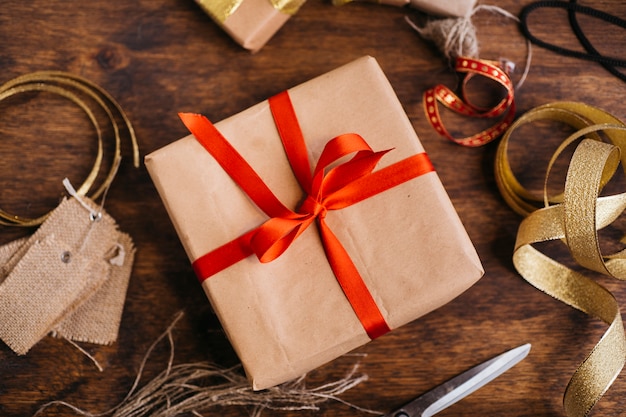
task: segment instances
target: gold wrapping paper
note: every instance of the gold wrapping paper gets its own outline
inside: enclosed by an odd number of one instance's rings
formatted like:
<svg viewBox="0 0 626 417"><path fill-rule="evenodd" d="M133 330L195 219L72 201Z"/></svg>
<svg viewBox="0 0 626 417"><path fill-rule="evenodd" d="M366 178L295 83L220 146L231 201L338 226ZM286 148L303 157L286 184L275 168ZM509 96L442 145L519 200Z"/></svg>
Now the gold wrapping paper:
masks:
<svg viewBox="0 0 626 417"><path fill-rule="evenodd" d="M255 52L262 48L277 31L281 28L291 15L295 14L306 0L196 0L197 4L239 44L250 51Z"/></svg>
<svg viewBox="0 0 626 417"><path fill-rule="evenodd" d="M203 287L255 389L263 389L299 376L368 342L368 338L341 290L330 268L315 227L311 227L277 260L264 265L251 256L203 282ZM328 224L347 250L391 328L397 328L445 304L467 289L482 276L483 270L475 250L436 173L431 172L345 209L329 212L326 218ZM342 133L353 132L361 134L374 150L394 148L380 163L382 167L424 150L385 75L372 57L365 57L289 90L312 161L316 161L327 141ZM262 223L266 218L191 135L147 155L146 165L191 261ZM215 125L251 165L284 204L294 208L303 195L285 156L268 104L264 101Z"/></svg>

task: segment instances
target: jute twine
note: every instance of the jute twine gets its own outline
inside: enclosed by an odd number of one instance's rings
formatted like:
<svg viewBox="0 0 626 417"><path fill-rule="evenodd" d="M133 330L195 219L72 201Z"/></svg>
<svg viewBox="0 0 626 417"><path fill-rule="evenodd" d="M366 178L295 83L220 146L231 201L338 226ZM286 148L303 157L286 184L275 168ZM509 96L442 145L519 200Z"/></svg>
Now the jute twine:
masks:
<svg viewBox="0 0 626 417"><path fill-rule="evenodd" d="M49 408L66 408L78 415L88 417L171 417L189 414L199 416L217 415L220 407L236 406L248 408L250 416L259 417L264 410L319 410L322 403L335 401L362 412L379 415L383 413L360 407L343 400L339 396L367 379L367 375L357 373L358 363L341 379L315 387L306 387L305 376L300 378L263 391L253 391L249 383L243 374L240 366L225 368L206 362L174 364L174 342L172 332L177 322L182 318L183 314L179 313L167 329L148 349L142 361L134 382L127 395L119 404L104 412L94 413L64 401L52 401L41 406L32 417L40 416ZM155 347L165 339L169 342L170 353L166 369L143 386L139 387L146 365ZM214 414L209 412L216 409Z"/></svg>
<svg viewBox="0 0 626 417"><path fill-rule="evenodd" d="M477 12L484 11L501 15L516 22L520 21L518 17L499 7L490 5L478 5L466 16L458 17L430 19L422 26L419 26L408 18L405 19L417 33L423 38L432 42L448 61L452 63L458 57L462 57L479 58L480 50L476 27L471 20ZM528 50L524 71L516 86L517 89L523 84L528 73L532 54L531 43L527 39L526 44ZM503 58L507 65L514 65L509 61Z"/></svg>

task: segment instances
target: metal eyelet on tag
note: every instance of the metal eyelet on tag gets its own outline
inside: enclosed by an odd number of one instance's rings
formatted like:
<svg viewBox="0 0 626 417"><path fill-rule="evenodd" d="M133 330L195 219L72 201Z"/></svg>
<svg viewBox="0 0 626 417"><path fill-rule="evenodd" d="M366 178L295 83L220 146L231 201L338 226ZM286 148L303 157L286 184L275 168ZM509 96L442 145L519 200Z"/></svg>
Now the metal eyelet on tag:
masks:
<svg viewBox="0 0 626 417"><path fill-rule="evenodd" d="M55 209L37 218L24 217L8 213L0 208L0 225L8 226L39 227L32 236L5 249L13 253L0 252L3 257L0 267L1 288L0 305L0 339L19 355L24 355L47 334L69 340L109 345L117 338L135 251L131 237L119 231L115 222L104 210L104 198L120 165L121 157L121 128L125 128L131 142L134 166L139 167L139 151L133 127L120 106L105 90L84 78L68 73L56 71L40 71L15 78L0 85L0 101L22 93L42 92L54 94L69 100L83 110L96 132L98 150L91 168L82 183L75 190L66 177L63 182L71 198L63 198ZM111 245L120 245L120 249L114 258L115 268L103 258ZM105 140L113 136L113 146L104 151ZM109 164L103 164L105 153L113 157ZM102 201L99 205L92 200L100 197Z"/></svg>
<svg viewBox="0 0 626 417"><path fill-rule="evenodd" d="M69 251L63 251L61 255L61 261L64 263L70 263L71 259L71 252Z"/></svg>

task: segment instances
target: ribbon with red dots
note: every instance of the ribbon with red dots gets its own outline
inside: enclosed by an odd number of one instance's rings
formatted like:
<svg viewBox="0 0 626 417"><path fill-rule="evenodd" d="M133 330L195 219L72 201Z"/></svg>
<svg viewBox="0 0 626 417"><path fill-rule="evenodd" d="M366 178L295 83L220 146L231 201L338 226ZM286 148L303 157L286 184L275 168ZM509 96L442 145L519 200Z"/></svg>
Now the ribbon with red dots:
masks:
<svg viewBox="0 0 626 417"><path fill-rule="evenodd" d="M461 98L444 85L438 85L424 92L423 99L424 109L428 120L432 127L442 136L462 146L475 147L483 145L499 137L510 125L515 115L514 88L510 78L505 70L496 62L462 57L456 59L455 71L466 74L461 85ZM453 137L444 126L441 117L438 107L439 103L457 114L477 118L501 118L496 124L474 135L462 138ZM493 108L485 108L474 104L467 98L466 87L470 79L477 75L484 76L502 85L506 90L506 94Z"/></svg>

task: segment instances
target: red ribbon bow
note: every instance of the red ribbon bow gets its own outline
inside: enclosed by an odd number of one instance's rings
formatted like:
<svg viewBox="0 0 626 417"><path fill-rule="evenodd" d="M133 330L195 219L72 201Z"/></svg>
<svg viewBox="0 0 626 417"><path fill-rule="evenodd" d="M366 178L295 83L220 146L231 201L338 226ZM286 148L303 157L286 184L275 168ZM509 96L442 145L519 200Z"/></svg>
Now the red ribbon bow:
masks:
<svg viewBox="0 0 626 417"><path fill-rule="evenodd" d="M344 208L419 176L435 170L426 153L419 153L380 170L373 171L386 151L374 152L360 135L351 133L338 136L327 143L314 170L310 166L305 142L294 110L287 91L268 99L270 107L282 142L293 171L306 196L299 208L295 211L285 207L244 159L206 118L200 115L186 113L180 114L182 121L195 137L258 207L271 218L260 226L197 259L192 264L200 282L254 253L261 262L270 262L279 257L302 232L316 220L327 257L334 273L347 298L369 337L373 339L389 331L389 327L349 255L325 222L326 211ZM337 161L353 153L352 159L333 166Z"/></svg>

